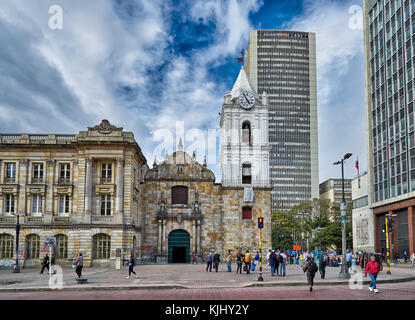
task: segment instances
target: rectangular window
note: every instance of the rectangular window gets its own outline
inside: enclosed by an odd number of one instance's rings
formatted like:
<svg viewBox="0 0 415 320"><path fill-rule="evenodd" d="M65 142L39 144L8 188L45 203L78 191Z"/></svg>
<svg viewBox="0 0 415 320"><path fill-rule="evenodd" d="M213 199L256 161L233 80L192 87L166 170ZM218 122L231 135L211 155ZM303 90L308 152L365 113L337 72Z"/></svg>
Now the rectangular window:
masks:
<svg viewBox="0 0 415 320"><path fill-rule="evenodd" d="M40 195L33 195L32 198L32 213L41 213L42 211L42 196Z"/></svg>
<svg viewBox="0 0 415 320"><path fill-rule="evenodd" d="M242 211L242 219L252 219L252 208L248 207L244 207Z"/></svg>
<svg viewBox="0 0 415 320"><path fill-rule="evenodd" d="M103 165L102 163L101 178L101 182L104 183L110 183L112 180L112 164L110 163L104 163Z"/></svg>
<svg viewBox="0 0 415 320"><path fill-rule="evenodd" d="M59 213L62 214L69 213L69 195L60 195L59 200Z"/></svg>
<svg viewBox="0 0 415 320"><path fill-rule="evenodd" d="M6 163L5 166L6 170L5 175L5 182L15 182L16 180L16 163Z"/></svg>
<svg viewBox="0 0 415 320"><path fill-rule="evenodd" d="M110 216L111 214L111 196L109 195L101 195L101 215L104 216Z"/></svg>
<svg viewBox="0 0 415 320"><path fill-rule="evenodd" d="M15 196L13 195L6 195L6 199L5 210L6 213L10 214L15 212Z"/></svg>
<svg viewBox="0 0 415 320"><path fill-rule="evenodd" d="M70 178L70 164L61 164L60 167L60 178Z"/></svg>
<svg viewBox="0 0 415 320"><path fill-rule="evenodd" d="M32 182L34 183L38 183L43 181L43 163L34 163L33 166L33 177Z"/></svg>

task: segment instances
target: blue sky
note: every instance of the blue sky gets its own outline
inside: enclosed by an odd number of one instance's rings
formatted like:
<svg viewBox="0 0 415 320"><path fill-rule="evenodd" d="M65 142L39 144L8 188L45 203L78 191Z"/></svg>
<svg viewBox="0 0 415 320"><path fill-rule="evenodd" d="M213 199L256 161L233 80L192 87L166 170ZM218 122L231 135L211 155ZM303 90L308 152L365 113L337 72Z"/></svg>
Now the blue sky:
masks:
<svg viewBox="0 0 415 320"><path fill-rule="evenodd" d="M225 92L231 89L240 69L237 59L241 50L247 48L250 30L256 28L307 31L317 32L317 52L320 182L340 175L339 169L331 164L348 152L354 153L353 160L346 165L346 176L351 177L355 175L354 163L355 155L359 155L361 171L366 168L366 154L363 46L363 30L349 27L349 8L354 5L362 6L361 1L306 0L277 0L269 1L241 0L191 0L187 1L143 0L84 1L78 0L18 0L12 1L0 0L0 40L2 44L0 51L0 132L39 132L75 133L104 119L133 132L151 167L155 154L160 161L164 154L163 141L171 143L170 154L176 141L176 126L184 126L184 147L190 154L195 148L199 162L207 152L210 160L209 166L220 180L218 149L219 137L215 138L218 145L207 147L207 143L192 141L192 137L206 137L208 130L219 130L219 116ZM49 7L54 4L63 7L63 30L49 29ZM166 132L172 132L173 141L166 138Z"/></svg>

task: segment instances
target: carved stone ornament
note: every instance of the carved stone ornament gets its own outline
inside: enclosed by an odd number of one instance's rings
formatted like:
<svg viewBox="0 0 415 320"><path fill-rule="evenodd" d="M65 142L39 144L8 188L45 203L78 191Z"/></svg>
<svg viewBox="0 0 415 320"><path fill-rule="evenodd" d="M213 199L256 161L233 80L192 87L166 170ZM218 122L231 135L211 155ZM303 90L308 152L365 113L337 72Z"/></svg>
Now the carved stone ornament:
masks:
<svg viewBox="0 0 415 320"><path fill-rule="evenodd" d="M21 166L26 166L26 168L29 164L29 160L25 159L24 160L20 160L19 162Z"/></svg>
<svg viewBox="0 0 415 320"><path fill-rule="evenodd" d="M85 160L88 165L92 165L94 161L95 160L91 157L87 158L85 158Z"/></svg>
<svg viewBox="0 0 415 320"><path fill-rule="evenodd" d="M124 166L124 159L122 158L116 158L116 161L119 166Z"/></svg>
<svg viewBox="0 0 415 320"><path fill-rule="evenodd" d="M78 166L79 162L78 158L77 160L76 158L74 161L73 159L73 164L74 166Z"/></svg>
<svg viewBox="0 0 415 320"><path fill-rule="evenodd" d="M117 127L113 125L110 124L108 120L105 119L104 118L100 124L93 127L88 127L88 131L97 131L102 134L108 134L112 132L113 131L121 131L124 129L121 127Z"/></svg>
<svg viewBox="0 0 415 320"><path fill-rule="evenodd" d="M46 163L48 167L54 167L56 163L56 161L54 160L47 160Z"/></svg>
<svg viewBox="0 0 415 320"><path fill-rule="evenodd" d="M176 217L176 220L178 224L181 224L183 221L183 217L182 213L178 213Z"/></svg>

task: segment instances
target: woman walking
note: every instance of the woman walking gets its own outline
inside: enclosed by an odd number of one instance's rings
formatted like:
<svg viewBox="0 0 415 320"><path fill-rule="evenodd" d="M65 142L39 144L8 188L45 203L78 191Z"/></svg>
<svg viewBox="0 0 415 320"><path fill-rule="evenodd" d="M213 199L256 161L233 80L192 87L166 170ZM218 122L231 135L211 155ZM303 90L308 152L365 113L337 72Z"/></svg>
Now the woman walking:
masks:
<svg viewBox="0 0 415 320"><path fill-rule="evenodd" d="M241 250L239 250L237 254L237 269L236 273L238 274L238 270L241 275L242 272L242 266L244 258L244 255L243 255Z"/></svg>
<svg viewBox="0 0 415 320"><path fill-rule="evenodd" d="M83 258L82 253L79 253L79 254L75 262L76 269L75 271L78 276L78 278L81 278L82 274L80 273L82 273L83 263Z"/></svg>
<svg viewBox="0 0 415 320"><path fill-rule="evenodd" d="M369 275L372 281L370 285L369 284L369 289L372 293L373 290L375 293L378 293L378 291L376 287L376 280L380 270L379 265L379 264L376 260L375 262L375 257L373 254L370 258L370 261L367 263L365 271L365 277L367 277L367 273L369 273Z"/></svg>
<svg viewBox="0 0 415 320"><path fill-rule="evenodd" d="M126 277L127 279L130 278L131 273L135 274L136 276L136 280L138 277L139 276L135 273L134 268L134 267L136 264L135 260L133 255L131 255L129 261L129 275Z"/></svg>

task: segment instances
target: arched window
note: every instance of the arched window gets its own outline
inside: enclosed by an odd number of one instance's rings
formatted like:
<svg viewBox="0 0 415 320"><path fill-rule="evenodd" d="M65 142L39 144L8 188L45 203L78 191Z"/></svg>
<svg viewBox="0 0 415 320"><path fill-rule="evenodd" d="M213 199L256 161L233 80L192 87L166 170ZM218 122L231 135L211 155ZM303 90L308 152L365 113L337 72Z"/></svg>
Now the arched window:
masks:
<svg viewBox="0 0 415 320"><path fill-rule="evenodd" d="M26 258L29 259L39 259L40 251L40 238L38 235L34 234L30 234L26 236Z"/></svg>
<svg viewBox="0 0 415 320"><path fill-rule="evenodd" d="M56 235L56 251L55 253L56 259L66 259L68 256L68 238L66 235L60 234L58 235Z"/></svg>
<svg viewBox="0 0 415 320"><path fill-rule="evenodd" d="M183 204L187 205L188 203L188 188L185 186L174 186L171 191L172 195L172 204Z"/></svg>
<svg viewBox="0 0 415 320"><path fill-rule="evenodd" d="M242 219L252 219L252 208L250 207L243 207L242 210Z"/></svg>
<svg viewBox="0 0 415 320"><path fill-rule="evenodd" d="M247 143L251 144L252 140L251 135L251 126L249 121L244 121L242 125L242 141L243 143Z"/></svg>
<svg viewBox="0 0 415 320"><path fill-rule="evenodd" d="M110 257L111 238L109 235L103 234L97 234L93 236L93 259L109 259Z"/></svg>
<svg viewBox="0 0 415 320"><path fill-rule="evenodd" d="M13 242L14 244L13 238L15 238L11 235L7 234L1 234L0 237L0 259L11 259L13 256Z"/></svg>
<svg viewBox="0 0 415 320"><path fill-rule="evenodd" d="M247 163L246 163L242 165L242 184L251 184L252 182L251 168L251 164Z"/></svg>

